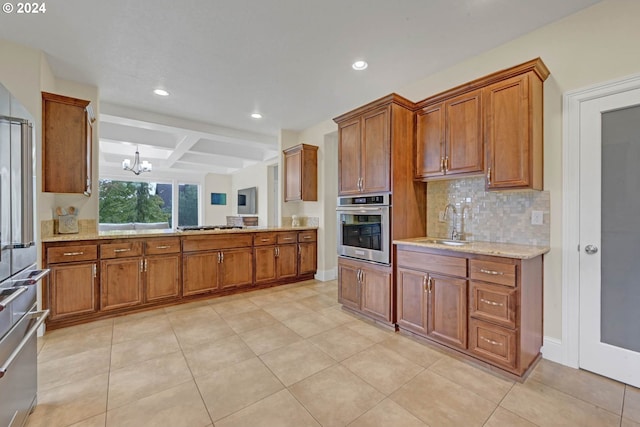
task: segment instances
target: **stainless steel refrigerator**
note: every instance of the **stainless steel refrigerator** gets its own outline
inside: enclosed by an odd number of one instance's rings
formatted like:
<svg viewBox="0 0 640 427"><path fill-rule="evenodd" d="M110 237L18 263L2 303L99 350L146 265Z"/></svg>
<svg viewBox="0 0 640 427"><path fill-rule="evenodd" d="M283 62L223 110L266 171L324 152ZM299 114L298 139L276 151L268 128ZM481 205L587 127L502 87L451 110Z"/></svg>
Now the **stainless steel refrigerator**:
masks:
<svg viewBox="0 0 640 427"><path fill-rule="evenodd" d="M30 412L36 404L37 386L37 362L36 339L37 330L48 315L48 311L37 311L37 285L49 270L38 270L36 262L37 255L34 233L34 198L35 178L34 174L33 119L26 109L0 83L0 427L11 426L23 426Z"/></svg>

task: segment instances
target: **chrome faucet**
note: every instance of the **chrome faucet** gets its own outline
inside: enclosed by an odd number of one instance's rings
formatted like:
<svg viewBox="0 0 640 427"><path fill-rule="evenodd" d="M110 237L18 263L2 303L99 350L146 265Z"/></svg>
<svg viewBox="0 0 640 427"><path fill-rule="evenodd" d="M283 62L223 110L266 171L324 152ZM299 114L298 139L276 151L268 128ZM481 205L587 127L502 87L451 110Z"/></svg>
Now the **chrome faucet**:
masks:
<svg viewBox="0 0 640 427"><path fill-rule="evenodd" d="M444 212L444 219L448 218L449 211L451 210L453 214L453 229L451 233L451 239L454 240L459 240L460 236L457 230L457 211L454 205L450 203L446 205Z"/></svg>

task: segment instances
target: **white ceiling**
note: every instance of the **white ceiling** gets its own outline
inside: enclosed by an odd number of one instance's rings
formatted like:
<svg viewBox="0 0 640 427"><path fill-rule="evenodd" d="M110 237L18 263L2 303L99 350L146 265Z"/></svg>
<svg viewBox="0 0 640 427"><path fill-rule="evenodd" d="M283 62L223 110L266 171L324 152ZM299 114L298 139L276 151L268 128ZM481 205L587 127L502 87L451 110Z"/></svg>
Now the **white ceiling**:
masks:
<svg viewBox="0 0 640 427"><path fill-rule="evenodd" d="M45 51L55 77L98 86L100 95L101 171L119 167L124 155L132 158L138 144L143 158L154 163L154 171L164 168L180 171L229 173L249 165L278 155L277 136L280 129L299 130L338 115L417 80L597 2L596 0L165 0L65 0L46 3L46 13L32 16L0 15L0 37ZM351 69L352 61L365 58L370 68L359 73ZM172 94L164 99L151 93L158 86ZM249 118L255 110L263 114L263 120Z"/></svg>

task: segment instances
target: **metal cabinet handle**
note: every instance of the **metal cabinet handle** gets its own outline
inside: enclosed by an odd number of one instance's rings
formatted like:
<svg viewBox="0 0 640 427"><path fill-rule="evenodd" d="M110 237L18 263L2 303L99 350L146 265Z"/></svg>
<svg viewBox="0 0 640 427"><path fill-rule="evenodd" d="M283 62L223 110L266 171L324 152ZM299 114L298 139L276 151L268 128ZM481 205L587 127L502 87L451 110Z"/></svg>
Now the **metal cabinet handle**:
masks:
<svg viewBox="0 0 640 427"><path fill-rule="evenodd" d="M124 249L114 249L114 253L118 253L127 252L131 251L131 248L126 248Z"/></svg>
<svg viewBox="0 0 640 427"><path fill-rule="evenodd" d="M167 249L171 247L170 245L159 245L161 246L156 246L156 249Z"/></svg>
<svg viewBox="0 0 640 427"><path fill-rule="evenodd" d="M28 288L25 286L21 286L16 288L18 289L0 304L0 311L2 311L9 306L10 303L23 293L27 291Z"/></svg>
<svg viewBox="0 0 640 427"><path fill-rule="evenodd" d="M275 256L278 257L279 257L279 247L275 247Z"/></svg>
<svg viewBox="0 0 640 427"><path fill-rule="evenodd" d="M480 269L480 272L483 273L493 275L504 275L504 272L496 271L492 270Z"/></svg>
<svg viewBox="0 0 640 427"><path fill-rule="evenodd" d="M293 238L291 237L284 237L283 240L293 240Z"/></svg>
<svg viewBox="0 0 640 427"><path fill-rule="evenodd" d="M430 294L432 292L432 288L433 280L431 276L429 276L428 279L427 283L428 287L428 293Z"/></svg>
<svg viewBox="0 0 640 427"><path fill-rule="evenodd" d="M267 242L270 240L266 238L262 238L261 241L262 242Z"/></svg>
<svg viewBox="0 0 640 427"><path fill-rule="evenodd" d="M311 236L303 236L303 239L311 239Z"/></svg>
<svg viewBox="0 0 640 427"><path fill-rule="evenodd" d="M448 172L448 165L449 161L448 160L448 156L446 156L444 162L444 171L447 172Z"/></svg>
<svg viewBox="0 0 640 427"><path fill-rule="evenodd" d="M217 254L217 259L218 263L221 263L221 254L219 251Z"/></svg>
<svg viewBox="0 0 640 427"><path fill-rule="evenodd" d="M224 261L224 252L220 252L221 259L221 263L225 262Z"/></svg>
<svg viewBox="0 0 640 427"><path fill-rule="evenodd" d="M76 252L65 252L64 251L63 256L73 256L84 255L84 253L83 251L80 251Z"/></svg>
<svg viewBox="0 0 640 427"><path fill-rule="evenodd" d="M487 184L490 185L491 185L491 167L488 167L487 176L486 175L487 179Z"/></svg>
<svg viewBox="0 0 640 427"><path fill-rule="evenodd" d="M428 292L428 287L427 283L428 279L427 276L423 276L423 280L422 281L424 292Z"/></svg>
<svg viewBox="0 0 640 427"><path fill-rule="evenodd" d="M440 162L440 172L443 173L444 173L444 157L441 157Z"/></svg>
<svg viewBox="0 0 640 427"><path fill-rule="evenodd" d="M140 261L140 272L144 272L144 263L142 259Z"/></svg>
<svg viewBox="0 0 640 427"><path fill-rule="evenodd" d="M489 339L481 336L479 338L484 341L493 345L497 345L502 346L503 344L503 343L492 340Z"/></svg>
<svg viewBox="0 0 640 427"><path fill-rule="evenodd" d="M486 304L494 306L498 306L502 307L503 305L503 303L500 303L489 300L482 298L480 298L480 301Z"/></svg>
<svg viewBox="0 0 640 427"><path fill-rule="evenodd" d="M29 314L29 316L34 317L39 317L38 321L30 328L18 345L9 356L0 368L0 379L4 376L14 361L45 320L48 316L50 311L48 310L44 310Z"/></svg>
<svg viewBox="0 0 640 427"><path fill-rule="evenodd" d="M97 276L97 264L94 263L92 266L92 273L94 280Z"/></svg>
<svg viewBox="0 0 640 427"><path fill-rule="evenodd" d="M146 258L144 261L144 272L147 272L148 262L148 261Z"/></svg>

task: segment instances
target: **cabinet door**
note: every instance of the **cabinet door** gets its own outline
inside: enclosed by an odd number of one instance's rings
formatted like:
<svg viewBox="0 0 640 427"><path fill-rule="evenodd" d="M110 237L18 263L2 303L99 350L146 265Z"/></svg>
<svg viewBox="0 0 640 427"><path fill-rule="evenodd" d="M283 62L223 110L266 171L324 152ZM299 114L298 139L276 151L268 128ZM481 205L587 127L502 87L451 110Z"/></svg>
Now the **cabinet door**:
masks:
<svg viewBox="0 0 640 427"><path fill-rule="evenodd" d="M285 154L285 201L295 201L302 200L302 150Z"/></svg>
<svg viewBox="0 0 640 427"><path fill-rule="evenodd" d="M285 279L295 277L297 276L297 266L298 262L297 251L297 244L290 244L288 245L279 245L277 248L277 275L279 279Z"/></svg>
<svg viewBox="0 0 640 427"><path fill-rule="evenodd" d="M252 267L253 259L253 252L251 248L232 249L221 251L220 276L220 288L222 289L245 285L251 285L253 282L253 271Z"/></svg>
<svg viewBox="0 0 640 427"><path fill-rule="evenodd" d="M87 188L87 179L91 171L87 169L90 163L88 159L91 154L87 150L88 146L87 111L88 101L42 92L43 118L43 192L86 194Z"/></svg>
<svg viewBox="0 0 640 427"><path fill-rule="evenodd" d="M360 180L360 152L361 130L360 119L356 118L347 122L341 123L339 127L338 159L339 167L338 173L339 175L339 194L342 195L356 194L360 192L359 186Z"/></svg>
<svg viewBox="0 0 640 427"><path fill-rule="evenodd" d="M149 302L167 298L175 298L179 296L180 286L180 254L174 254L172 255L154 256L146 258L144 262L146 293L146 301Z"/></svg>
<svg viewBox="0 0 640 427"><path fill-rule="evenodd" d="M366 114L362 116L361 155L360 171L361 183L361 190L366 193L390 191L390 107L387 106Z"/></svg>
<svg viewBox="0 0 640 427"><path fill-rule="evenodd" d="M187 254L183 255L183 295L186 296L210 292L218 289L218 278L219 262L218 251L213 252L208 252Z"/></svg>
<svg viewBox="0 0 640 427"><path fill-rule="evenodd" d="M375 269L365 268L361 274L361 309L364 313L388 322L392 322L392 310L391 273L384 271L379 271Z"/></svg>
<svg viewBox="0 0 640 427"><path fill-rule="evenodd" d="M48 278L50 299L49 303L50 315L51 320L77 315L93 313L98 311L96 293L96 263L88 263L86 264L76 264L56 265L50 266L51 271Z"/></svg>
<svg viewBox="0 0 640 427"><path fill-rule="evenodd" d="M425 336L427 335L427 312L428 304L426 283L427 277L426 273L401 268L397 268L397 322L399 327L416 333Z"/></svg>
<svg viewBox="0 0 640 427"><path fill-rule="evenodd" d="M429 305L428 309L427 336L444 344L464 349L467 349L467 280L453 278L446 276L434 275L432 273L430 290L428 294Z"/></svg>
<svg viewBox="0 0 640 427"><path fill-rule="evenodd" d="M443 161L445 154L445 110L443 104L442 103L425 108L418 112L416 118L417 122L416 131L416 169L415 173L417 178L424 178L443 175Z"/></svg>
<svg viewBox="0 0 640 427"><path fill-rule="evenodd" d="M493 84L485 88L483 96L485 104L484 112L486 125L485 134L487 149L487 187L493 189L500 188L525 187L530 185L530 165L531 155L530 151L528 83L529 75L522 75Z"/></svg>
<svg viewBox="0 0 640 427"><path fill-rule="evenodd" d="M358 310L360 309L360 289L358 277L359 275L359 269L355 266L340 259L338 261L338 302L348 307Z"/></svg>
<svg viewBox="0 0 640 427"><path fill-rule="evenodd" d="M262 246L254 248L255 266L255 283L271 282L275 281L277 276L276 269L276 246Z"/></svg>
<svg viewBox="0 0 640 427"><path fill-rule="evenodd" d="M137 305L142 303L142 278L143 262L142 258L128 258L126 259L112 259L101 262L101 279L100 283L101 305L101 310L112 310Z"/></svg>
<svg viewBox="0 0 640 427"><path fill-rule="evenodd" d="M444 166L446 175L464 173L483 172L484 149L482 133L481 90L477 90L446 101L445 106L447 124L446 129L446 149Z"/></svg>
<svg viewBox="0 0 640 427"><path fill-rule="evenodd" d="M299 254L298 275L310 274L314 274L317 270L317 247L315 241L310 243L299 243L298 248Z"/></svg>

